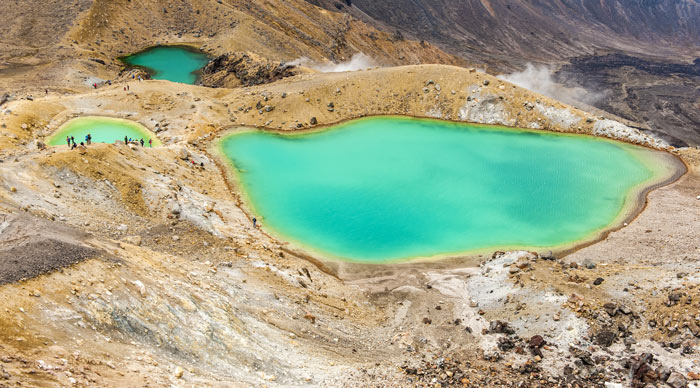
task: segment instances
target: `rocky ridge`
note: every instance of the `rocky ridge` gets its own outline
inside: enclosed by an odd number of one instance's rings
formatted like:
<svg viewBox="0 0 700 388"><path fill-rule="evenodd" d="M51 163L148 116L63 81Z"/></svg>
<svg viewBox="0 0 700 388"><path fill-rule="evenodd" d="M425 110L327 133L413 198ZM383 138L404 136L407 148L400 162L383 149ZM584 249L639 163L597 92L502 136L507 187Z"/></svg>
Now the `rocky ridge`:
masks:
<svg viewBox="0 0 700 388"><path fill-rule="evenodd" d="M272 61L258 56L252 53L240 52L223 54L211 60L201 71L201 85L209 87L220 87L233 88L243 86L253 86L277 81L281 79L303 73L305 71L294 65L289 65L282 62Z"/></svg>

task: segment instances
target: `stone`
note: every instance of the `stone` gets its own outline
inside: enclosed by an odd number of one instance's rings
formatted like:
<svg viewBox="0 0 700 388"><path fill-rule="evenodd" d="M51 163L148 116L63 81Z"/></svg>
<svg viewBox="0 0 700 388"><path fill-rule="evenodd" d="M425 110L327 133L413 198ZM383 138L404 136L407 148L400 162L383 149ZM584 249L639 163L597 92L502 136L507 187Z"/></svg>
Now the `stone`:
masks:
<svg viewBox="0 0 700 388"><path fill-rule="evenodd" d="M673 306L677 304L680 300L682 296L682 294L678 292L674 292L676 293L670 293L668 296L668 301L667 305L669 306Z"/></svg>
<svg viewBox="0 0 700 388"><path fill-rule="evenodd" d="M124 240L126 243L134 245L139 246L142 244L142 237L137 235L133 235L135 236L129 236L125 238L124 239Z"/></svg>
<svg viewBox="0 0 700 388"><path fill-rule="evenodd" d="M488 86L490 83L490 81L488 80L484 80L483 83L484 86Z"/></svg>
<svg viewBox="0 0 700 388"><path fill-rule="evenodd" d="M658 376L661 381L667 381L671 373L671 370L667 367L663 366L659 366L656 370Z"/></svg>
<svg viewBox="0 0 700 388"><path fill-rule="evenodd" d="M589 259L585 259L582 263L583 266L588 269L592 269L591 270L596 268L596 264Z"/></svg>
<svg viewBox="0 0 700 388"><path fill-rule="evenodd" d="M611 302L604 304L603 307L608 315L612 317L616 316L618 312L618 308L616 304Z"/></svg>
<svg viewBox="0 0 700 388"><path fill-rule="evenodd" d="M582 349L576 348L574 347L570 347L570 353L575 357L579 359L583 364L591 366L596 365L591 356L591 353Z"/></svg>
<svg viewBox="0 0 700 388"><path fill-rule="evenodd" d="M557 259L556 258L553 254L552 251L548 251L547 253L541 254L539 255L541 259L553 261Z"/></svg>
<svg viewBox="0 0 700 388"><path fill-rule="evenodd" d="M179 158L183 160L184 160L188 159L190 155L188 150L184 147L181 147L179 151Z"/></svg>
<svg viewBox="0 0 700 388"><path fill-rule="evenodd" d="M497 320L495 321L491 321L489 325L489 329L488 332L492 334L506 334L510 335L515 334L515 330L509 326L510 325L506 322L505 322Z"/></svg>
<svg viewBox="0 0 700 388"><path fill-rule="evenodd" d="M614 343L617 338L616 334L610 330L602 330L596 334L594 338L595 343L600 346L605 347L609 347Z"/></svg>
<svg viewBox="0 0 700 388"><path fill-rule="evenodd" d="M687 379L681 374L677 372L672 372L666 381L666 384L672 387L673 388L687 388L688 386Z"/></svg>
<svg viewBox="0 0 700 388"><path fill-rule="evenodd" d="M630 361L630 370L629 375L632 382L632 386L643 386L647 383L653 383L659 380L659 374L649 366L653 361L653 356L648 353L644 353L638 356L634 356Z"/></svg>
<svg viewBox="0 0 700 388"><path fill-rule="evenodd" d="M317 118L315 117L311 117L310 122L311 125L317 125L318 123Z"/></svg>
<svg viewBox="0 0 700 388"><path fill-rule="evenodd" d="M504 352L506 352L514 348L515 344L507 337L502 337L498 339L498 343L497 345L500 350Z"/></svg>
<svg viewBox="0 0 700 388"><path fill-rule="evenodd" d="M146 289L144 284L139 280L135 280L130 283L136 287L137 287L139 293L141 297L146 297Z"/></svg>
<svg viewBox="0 0 700 388"><path fill-rule="evenodd" d="M178 367L175 369L174 376L179 379L183 377L184 373L184 370L180 367Z"/></svg>
<svg viewBox="0 0 700 388"><path fill-rule="evenodd" d="M595 286L602 284L604 281L604 279L599 277L594 280L593 285L597 285Z"/></svg>
<svg viewBox="0 0 700 388"><path fill-rule="evenodd" d="M541 358L543 355L541 349L543 347L547 344L543 337L539 335L534 335L528 342L528 347L533 355L537 356Z"/></svg>

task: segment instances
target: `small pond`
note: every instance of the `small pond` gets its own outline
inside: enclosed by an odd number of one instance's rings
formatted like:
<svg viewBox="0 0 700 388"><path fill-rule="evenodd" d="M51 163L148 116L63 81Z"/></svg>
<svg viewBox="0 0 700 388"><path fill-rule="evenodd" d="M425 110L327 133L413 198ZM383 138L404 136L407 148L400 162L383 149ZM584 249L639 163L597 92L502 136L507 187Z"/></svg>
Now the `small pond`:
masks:
<svg viewBox="0 0 700 388"><path fill-rule="evenodd" d="M137 66L146 69L151 75L153 79L165 80L188 84L194 84L198 78L198 71L202 69L209 61L208 56L204 53L187 46L157 46L120 59L130 66Z"/></svg>
<svg viewBox="0 0 700 388"><path fill-rule="evenodd" d="M125 137L138 142L140 139L144 139L145 145L148 146L148 141L152 139L152 146L157 146L161 144L156 135L140 124L133 121L114 118L94 116L81 117L70 120L64 124L49 138L47 143L53 146L67 144L66 140L66 136L73 136L77 143L85 141L85 137L90 133L93 143L113 143L118 140L123 141Z"/></svg>

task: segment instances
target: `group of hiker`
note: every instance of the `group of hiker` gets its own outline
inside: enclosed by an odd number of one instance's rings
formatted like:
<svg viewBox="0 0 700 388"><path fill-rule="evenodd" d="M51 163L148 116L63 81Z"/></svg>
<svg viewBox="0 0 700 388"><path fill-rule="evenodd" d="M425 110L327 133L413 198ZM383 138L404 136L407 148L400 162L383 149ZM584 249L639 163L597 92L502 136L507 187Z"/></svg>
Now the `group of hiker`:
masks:
<svg viewBox="0 0 700 388"><path fill-rule="evenodd" d="M74 136L67 136L66 138L67 144L70 148L71 149L75 149L78 145L75 140ZM79 147L85 147L86 144L89 145L91 144L92 138L91 134L88 133L85 137L83 142L80 142Z"/></svg>
<svg viewBox="0 0 700 388"><path fill-rule="evenodd" d="M137 142L137 140L135 139L130 138L127 136L124 137L124 142L125 144L129 144L133 142ZM143 148L145 144L145 142L143 138L142 138L138 142ZM150 146L152 149L152 139L148 139L149 148Z"/></svg>
<svg viewBox="0 0 700 388"><path fill-rule="evenodd" d="M76 142L74 136L67 136L66 141L71 150L77 148L85 149L86 145L91 145L92 141L92 136L89 132L85 137L83 141L78 144ZM127 136L124 136L124 144L139 143L144 148L146 141L142 138L138 141ZM152 147L152 139L148 139L147 143L149 144L149 147Z"/></svg>

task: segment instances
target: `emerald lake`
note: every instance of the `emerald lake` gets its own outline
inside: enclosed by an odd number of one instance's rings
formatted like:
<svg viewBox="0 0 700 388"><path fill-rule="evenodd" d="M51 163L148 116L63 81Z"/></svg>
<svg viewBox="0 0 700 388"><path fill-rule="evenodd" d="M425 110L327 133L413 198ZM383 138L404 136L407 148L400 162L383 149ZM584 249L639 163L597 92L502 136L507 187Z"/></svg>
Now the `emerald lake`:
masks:
<svg viewBox="0 0 700 388"><path fill-rule="evenodd" d="M66 140L66 136L73 136L77 143L83 142L87 134L91 134L93 143L113 143L118 140L123 141L125 136L136 141L138 141L143 138L147 147L149 138L153 140L153 146L161 145L161 143L154 134L140 124L132 121L114 118L95 116L88 116L86 117L81 117L70 120L64 124L52 135L47 139L47 144L54 146L67 144Z"/></svg>
<svg viewBox="0 0 700 388"><path fill-rule="evenodd" d="M196 72L205 66L208 62L208 58L206 54L184 46L157 46L129 56L122 58L122 61L129 65L142 67L148 70L153 79L166 80L179 83L194 84L198 77Z"/></svg>
<svg viewBox="0 0 700 388"><path fill-rule="evenodd" d="M218 145L220 153L229 161L248 208L267 230L277 237L329 258L371 263L499 249L530 248L559 248L599 236L602 231L630 215L644 189L672 177L676 170L668 154L609 140L592 137L400 117L373 117L347 122L321 131L301 134L283 134L254 130L239 130L223 137Z"/></svg>

